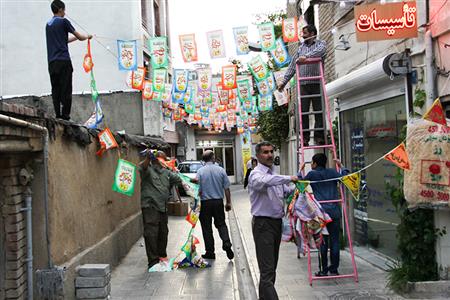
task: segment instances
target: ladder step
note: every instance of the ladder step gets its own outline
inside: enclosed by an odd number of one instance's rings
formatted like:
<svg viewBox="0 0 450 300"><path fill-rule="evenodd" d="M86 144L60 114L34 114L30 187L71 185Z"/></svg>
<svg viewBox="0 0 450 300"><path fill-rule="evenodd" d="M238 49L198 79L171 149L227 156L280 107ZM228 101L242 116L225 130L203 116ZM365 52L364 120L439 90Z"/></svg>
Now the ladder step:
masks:
<svg viewBox="0 0 450 300"><path fill-rule="evenodd" d="M323 113L322 109L321 111L311 111L303 113L301 114L304 115L308 115L321 114Z"/></svg>
<svg viewBox="0 0 450 300"><path fill-rule="evenodd" d="M323 78L320 76L312 76L310 77L299 77L298 80L318 80Z"/></svg>
<svg viewBox="0 0 450 300"><path fill-rule="evenodd" d="M326 129L324 128L311 128L307 129L303 129L303 131L323 131Z"/></svg>
<svg viewBox="0 0 450 300"><path fill-rule="evenodd" d="M317 98L323 96L320 94L313 94L309 95L300 95L300 98Z"/></svg>
<svg viewBox="0 0 450 300"><path fill-rule="evenodd" d="M302 148L306 150L313 149L324 149L329 148L331 149L335 147L331 144L327 145L313 145L304 147Z"/></svg>

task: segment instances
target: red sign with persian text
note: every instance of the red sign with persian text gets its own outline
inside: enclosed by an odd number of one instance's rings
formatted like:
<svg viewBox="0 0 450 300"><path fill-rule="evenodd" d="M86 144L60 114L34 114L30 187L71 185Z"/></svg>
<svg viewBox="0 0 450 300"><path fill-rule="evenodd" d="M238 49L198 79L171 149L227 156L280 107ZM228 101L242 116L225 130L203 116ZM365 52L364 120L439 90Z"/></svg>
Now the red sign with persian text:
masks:
<svg viewBox="0 0 450 300"><path fill-rule="evenodd" d="M356 34L358 42L378 40L399 39L417 37L417 10L415 1L409 2L362 5L355 6L355 10Z"/></svg>

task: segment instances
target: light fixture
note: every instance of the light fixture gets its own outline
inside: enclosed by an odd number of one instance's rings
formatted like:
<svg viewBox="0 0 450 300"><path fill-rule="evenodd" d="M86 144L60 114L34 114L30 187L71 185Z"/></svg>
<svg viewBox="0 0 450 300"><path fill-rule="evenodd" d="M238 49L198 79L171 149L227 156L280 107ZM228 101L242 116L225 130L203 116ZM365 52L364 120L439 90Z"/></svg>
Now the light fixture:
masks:
<svg viewBox="0 0 450 300"><path fill-rule="evenodd" d="M338 44L335 46L335 50L341 50L346 51L351 48L350 44L347 39L346 39L344 35L342 35L339 37L339 41Z"/></svg>
<svg viewBox="0 0 450 300"><path fill-rule="evenodd" d="M346 6L346 5L345 1L340 1L340 8L345 8Z"/></svg>

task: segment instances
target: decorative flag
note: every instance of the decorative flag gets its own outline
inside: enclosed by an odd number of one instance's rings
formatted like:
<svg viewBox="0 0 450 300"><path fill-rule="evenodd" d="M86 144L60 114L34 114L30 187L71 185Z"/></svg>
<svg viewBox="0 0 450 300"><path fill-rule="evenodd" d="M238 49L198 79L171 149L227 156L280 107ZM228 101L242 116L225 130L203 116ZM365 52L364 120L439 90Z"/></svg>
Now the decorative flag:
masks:
<svg viewBox="0 0 450 300"><path fill-rule="evenodd" d="M256 79L257 81L261 81L265 79L269 76L269 74L267 66L259 55L252 59L248 62L248 66L252 74Z"/></svg>
<svg viewBox="0 0 450 300"><path fill-rule="evenodd" d="M151 58L151 64L153 69L166 68L168 67L168 56L167 41L167 37L153 37L155 38L150 38L149 42L149 46Z"/></svg>
<svg viewBox="0 0 450 300"><path fill-rule="evenodd" d="M269 88L270 91L272 91L276 89L277 87L275 82L275 78L274 77L273 72L269 72L269 77L268 75L267 81Z"/></svg>
<svg viewBox="0 0 450 300"><path fill-rule="evenodd" d="M163 116L166 118L172 118L172 110L168 109L169 108L164 108L163 111Z"/></svg>
<svg viewBox="0 0 450 300"><path fill-rule="evenodd" d="M199 91L208 91L211 89L212 79L212 72L210 68L199 68L198 70L197 68L198 82L198 87Z"/></svg>
<svg viewBox="0 0 450 300"><path fill-rule="evenodd" d="M143 85L145 78L146 69L143 67L138 67L136 71L133 71L132 76L132 87L133 89L142 90Z"/></svg>
<svg viewBox="0 0 450 300"><path fill-rule="evenodd" d="M308 25L303 15L302 15L298 17L297 28L298 40L301 41L303 40L303 28Z"/></svg>
<svg viewBox="0 0 450 300"><path fill-rule="evenodd" d="M402 169L410 170L410 165L408 155L405 148L405 144L402 141L402 143L385 155L384 158L392 162Z"/></svg>
<svg viewBox="0 0 450 300"><path fill-rule="evenodd" d="M199 208L201 207L197 206L198 207L194 210L190 209L189 213L187 214L186 219L192 226L193 227L195 227L199 219L200 210Z"/></svg>
<svg viewBox="0 0 450 300"><path fill-rule="evenodd" d="M197 47L195 39L195 34L184 34L186 35L181 35L179 36L180 48L182 52L183 59L185 63L192 62L194 62L198 60L197 49Z"/></svg>
<svg viewBox="0 0 450 300"><path fill-rule="evenodd" d="M212 59L217 58L224 58L225 56L225 50L224 43L223 34L222 30L215 30L217 31L213 31L207 32L207 40L210 53L210 56Z"/></svg>
<svg viewBox="0 0 450 300"><path fill-rule="evenodd" d="M84 126L91 129L96 129L97 127L102 121L104 117L104 115L101 106L100 99L97 98L95 101L95 109L93 113L92 113L90 117L83 125Z"/></svg>
<svg viewBox="0 0 450 300"><path fill-rule="evenodd" d="M153 84L152 89L153 87L153 91L160 92L164 92L165 90L165 83L167 71L166 69L153 69L153 74L152 78Z"/></svg>
<svg viewBox="0 0 450 300"><path fill-rule="evenodd" d="M249 53L250 49L249 50L248 33L248 28L247 26L243 26L241 27L237 27L233 28L234 38L235 39L236 51L237 55L244 55Z"/></svg>
<svg viewBox="0 0 450 300"><path fill-rule="evenodd" d="M102 156L105 151L118 147L118 145L112 133L109 128L106 128L98 134L98 136L101 148L97 151L96 155L100 157Z"/></svg>
<svg viewBox="0 0 450 300"><path fill-rule="evenodd" d="M183 117L184 113L183 109L179 108L173 110L172 117L174 121L181 121Z"/></svg>
<svg viewBox="0 0 450 300"><path fill-rule="evenodd" d="M162 99L163 103L170 103L171 99L172 91L172 84L165 83L165 90L162 94L161 101Z"/></svg>
<svg viewBox="0 0 450 300"><path fill-rule="evenodd" d="M271 92L268 81L267 79L256 83L259 93L260 96L266 96Z"/></svg>
<svg viewBox="0 0 450 300"><path fill-rule="evenodd" d="M360 201L359 200L360 182L361 176L360 172L357 172L350 174L343 177L342 178L341 180L344 184L350 191L352 195L356 201Z"/></svg>
<svg viewBox="0 0 450 300"><path fill-rule="evenodd" d="M133 70L134 72L137 68L137 41L135 40L130 40L126 41L122 40L117 40L118 52L118 58L119 70L122 71Z"/></svg>
<svg viewBox="0 0 450 300"><path fill-rule="evenodd" d="M253 86L253 76L250 74L246 75L238 75L237 78L238 81L244 80L248 80L249 82L250 90L250 94L253 94L254 93Z"/></svg>
<svg viewBox="0 0 450 300"><path fill-rule="evenodd" d="M294 42L298 41L298 33L297 16L293 18L283 19L282 24L283 41L288 43L289 42Z"/></svg>
<svg viewBox="0 0 450 300"><path fill-rule="evenodd" d="M183 92L173 92L172 95L172 103L175 104L180 104L184 103L184 97L185 93Z"/></svg>
<svg viewBox="0 0 450 300"><path fill-rule="evenodd" d="M187 90L188 82L188 70L179 69L175 69L173 70L174 76L174 81L173 79L174 88L175 92L179 93L180 92L184 92Z"/></svg>
<svg viewBox="0 0 450 300"><path fill-rule="evenodd" d="M423 119L437 123L442 125L447 126L447 124L444 111L439 98L437 98L434 102L433 104L425 114L423 117Z"/></svg>
<svg viewBox="0 0 450 300"><path fill-rule="evenodd" d="M195 103L194 105L193 101L188 101L190 102L185 103L185 112L189 114L194 114L195 112Z"/></svg>
<svg viewBox="0 0 450 300"><path fill-rule="evenodd" d="M267 111L272 110L272 94L269 94L265 96L259 96L258 107L259 111Z"/></svg>
<svg viewBox="0 0 450 300"><path fill-rule="evenodd" d="M143 98L148 100L152 99L153 94L152 83L151 81L147 80L145 80L143 86L142 92L142 96Z"/></svg>
<svg viewBox="0 0 450 300"><path fill-rule="evenodd" d="M261 45L262 51L267 51L274 50L276 45L275 44L275 36L274 27L273 23L269 22L259 24L258 27Z"/></svg>
<svg viewBox="0 0 450 300"><path fill-rule="evenodd" d="M298 189L300 193L305 193L305 191L309 184L309 181L305 181L301 180L295 183L296 188Z"/></svg>
<svg viewBox="0 0 450 300"><path fill-rule="evenodd" d="M119 158L113 185L112 190L124 194L128 196L132 196L134 192L134 188L136 179L136 167L133 163Z"/></svg>
<svg viewBox="0 0 450 300"><path fill-rule="evenodd" d="M93 63L91 54L90 39L88 39L87 44L87 53L84 57L83 62L83 67L86 73L89 73L93 67Z"/></svg>
<svg viewBox="0 0 450 300"><path fill-rule="evenodd" d="M276 45L275 49L270 51L271 54L277 66L280 68L290 63L291 58L290 57L287 51L284 43L282 39L278 38L276 41Z"/></svg>
<svg viewBox="0 0 450 300"><path fill-rule="evenodd" d="M231 90L237 87L236 80L236 75L237 71L236 69L236 65L230 65L226 66L222 66L222 88L225 90Z"/></svg>
<svg viewBox="0 0 450 300"><path fill-rule="evenodd" d="M245 80L241 80L237 81L237 88L238 98L239 98L241 102L243 102L247 100L251 100L250 85L249 81L247 79Z"/></svg>
<svg viewBox="0 0 450 300"><path fill-rule="evenodd" d="M223 88L220 82L216 86L218 91L219 103L222 105L227 105L229 101L229 91L224 89Z"/></svg>

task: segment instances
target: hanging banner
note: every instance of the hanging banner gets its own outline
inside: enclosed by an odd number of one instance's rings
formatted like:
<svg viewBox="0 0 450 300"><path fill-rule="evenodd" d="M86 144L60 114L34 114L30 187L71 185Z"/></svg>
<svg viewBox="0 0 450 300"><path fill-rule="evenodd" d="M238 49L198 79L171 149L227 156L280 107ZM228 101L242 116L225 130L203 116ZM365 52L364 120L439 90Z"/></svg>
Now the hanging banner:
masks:
<svg viewBox="0 0 450 300"><path fill-rule="evenodd" d="M145 80L143 86L142 93L142 97L147 100L153 99L152 98L153 94L152 83L151 81L147 80Z"/></svg>
<svg viewBox="0 0 450 300"><path fill-rule="evenodd" d="M242 102L249 100L251 100L250 85L248 80L247 79L245 80L241 80L237 81L237 91L239 100Z"/></svg>
<svg viewBox="0 0 450 300"><path fill-rule="evenodd" d="M122 40L117 40L118 54L118 60L119 70L122 71L136 70L137 68L137 41L135 40L124 41Z"/></svg>
<svg viewBox="0 0 450 300"><path fill-rule="evenodd" d="M260 111L267 111L272 110L272 94L269 94L265 96L259 96L258 105L259 112Z"/></svg>
<svg viewBox="0 0 450 300"><path fill-rule="evenodd" d="M188 101L190 102L185 103L185 112L189 114L194 114L195 112L195 103L194 105L193 101Z"/></svg>
<svg viewBox="0 0 450 300"><path fill-rule="evenodd" d="M238 75L237 78L238 81L247 80L249 81L250 91L251 96L254 92L253 87L253 77L250 73L249 75Z"/></svg>
<svg viewBox="0 0 450 300"><path fill-rule="evenodd" d="M96 99L95 104L95 109L93 113L92 113L90 117L83 125L84 126L91 129L96 129L97 127L102 121L104 117L104 115L101 106L100 99Z"/></svg>
<svg viewBox="0 0 450 300"><path fill-rule="evenodd" d="M222 88L225 90L231 90L237 87L236 80L236 75L237 71L236 69L236 65L230 65L226 66L222 66Z"/></svg>
<svg viewBox="0 0 450 300"><path fill-rule="evenodd" d="M207 32L207 40L210 53L210 57L213 59L218 58L225 58L226 54L225 53L225 48L224 43L223 34L222 30L215 30L217 31L213 31Z"/></svg>
<svg viewBox="0 0 450 300"><path fill-rule="evenodd" d="M302 42L303 40L303 28L308 25L303 15L300 15L298 19L297 26L298 40Z"/></svg>
<svg viewBox="0 0 450 300"><path fill-rule="evenodd" d="M143 67L138 67L137 70L132 72L132 88L138 90L142 90L144 81L145 79L145 75L146 69Z"/></svg>
<svg viewBox="0 0 450 300"><path fill-rule="evenodd" d="M249 131L246 131L240 135L242 151L243 170L244 177L247 172L247 162L252 159L251 158L251 146L252 144L251 139L251 135Z"/></svg>
<svg viewBox="0 0 450 300"><path fill-rule="evenodd" d="M180 47L182 54L183 59L185 63L193 62L198 61L197 48L196 42L195 39L195 34L186 34L184 35L180 35L179 37Z"/></svg>
<svg viewBox="0 0 450 300"><path fill-rule="evenodd" d="M106 128L98 134L98 136L101 148L96 152L96 155L100 157L102 156L104 152L110 149L116 148L119 146L118 145L112 133L109 128Z"/></svg>
<svg viewBox="0 0 450 300"><path fill-rule="evenodd" d="M407 2L394 2L380 4L378 3L363 5L358 5L354 7L354 18L356 21L356 37L358 42L380 40L398 39L413 38L417 37L417 16L416 1L409 1Z"/></svg>
<svg viewBox="0 0 450 300"><path fill-rule="evenodd" d="M165 90L162 94L161 99L164 103L170 103L171 99L172 91L172 84L165 83Z"/></svg>
<svg viewBox="0 0 450 300"><path fill-rule="evenodd" d="M256 79L257 81L261 81L265 79L269 76L269 71L266 64L265 63L259 55L250 60L248 63L248 66L252 74Z"/></svg>
<svg viewBox="0 0 450 300"><path fill-rule="evenodd" d="M227 105L229 101L229 91L224 89L223 88L220 82L216 85L218 92L219 103L222 105Z"/></svg>
<svg viewBox="0 0 450 300"><path fill-rule="evenodd" d="M149 39L149 47L151 59L151 64L153 69L166 68L168 67L168 54L167 41L167 37L155 37Z"/></svg>
<svg viewBox="0 0 450 300"><path fill-rule="evenodd" d="M271 94L271 89L270 91L268 80L267 79L256 83L258 90L260 96L267 96L270 92Z"/></svg>
<svg viewBox="0 0 450 300"><path fill-rule="evenodd" d="M309 182L310 181L304 181L300 180L295 183L296 188L298 189L300 193L305 193L307 186L308 188Z"/></svg>
<svg viewBox="0 0 450 300"><path fill-rule="evenodd" d="M392 150L384 156L385 159L392 162L402 169L410 170L410 165L408 155L405 148L405 144L401 142L401 144Z"/></svg>
<svg viewBox="0 0 450 300"><path fill-rule="evenodd" d="M131 197L134 193L134 189L136 178L136 167L133 163L119 158L113 185L112 190L123 194Z"/></svg>
<svg viewBox="0 0 450 300"><path fill-rule="evenodd" d="M407 151L410 162L410 170L404 171L404 184L403 186L405 198L408 202L410 208L421 206L427 207L439 205L440 206L450 207L450 127L445 126L422 119L410 119L407 126L407 137L406 139Z"/></svg>
<svg viewBox="0 0 450 300"><path fill-rule="evenodd" d="M267 81L269 88L270 91L272 91L276 89L277 88L275 80L273 73L273 72L270 71L269 74L268 78L267 76Z"/></svg>
<svg viewBox="0 0 450 300"><path fill-rule="evenodd" d="M237 27L233 28L234 38L235 39L236 51L237 55L244 55L249 53L250 52L248 38L248 28L247 26L243 26L241 27Z"/></svg>
<svg viewBox="0 0 450 300"><path fill-rule="evenodd" d="M263 51L267 51L274 50L276 46L275 43L275 36L274 27L273 23L269 22L267 22L258 25L259 34L261 45L262 52Z"/></svg>
<svg viewBox="0 0 450 300"><path fill-rule="evenodd" d="M179 93L181 92L185 92L187 88L188 84L188 70L176 69L173 70L174 77L173 81L174 87L175 92Z"/></svg>
<svg viewBox="0 0 450 300"><path fill-rule="evenodd" d="M88 39L87 44L87 53L84 57L83 62L83 67L86 73L88 73L92 70L93 66L93 63L91 54L90 39Z"/></svg>
<svg viewBox="0 0 450 300"><path fill-rule="evenodd" d="M211 89L212 79L212 72L210 68L200 68L195 71L197 71L198 79L198 89L201 91L208 91Z"/></svg>
<svg viewBox="0 0 450 300"><path fill-rule="evenodd" d="M298 41L298 32L297 17L292 17L294 18L283 19L282 24L282 29L283 41L287 43L290 42L294 42Z"/></svg>
<svg viewBox="0 0 450 300"><path fill-rule="evenodd" d="M152 78L153 84L152 89L153 87L153 91L160 92L162 92L161 93L165 91L165 83L167 72L167 70L165 69L153 69L153 74Z"/></svg>
<svg viewBox="0 0 450 300"><path fill-rule="evenodd" d="M423 119L431 121L442 125L447 126L447 124L444 111L441 103L439 98L437 98L434 102L433 104L425 114L423 117Z"/></svg>
<svg viewBox="0 0 450 300"><path fill-rule="evenodd" d="M287 50L283 41L280 37L276 41L276 45L275 49L270 51L271 54L274 59L276 65L280 68L289 64L291 60Z"/></svg>
<svg viewBox="0 0 450 300"><path fill-rule="evenodd" d="M344 176L341 180L344 184L350 191L352 195L356 201L359 201L359 193L360 189L361 173L357 172Z"/></svg>

